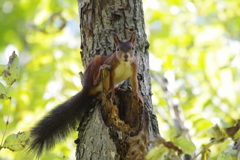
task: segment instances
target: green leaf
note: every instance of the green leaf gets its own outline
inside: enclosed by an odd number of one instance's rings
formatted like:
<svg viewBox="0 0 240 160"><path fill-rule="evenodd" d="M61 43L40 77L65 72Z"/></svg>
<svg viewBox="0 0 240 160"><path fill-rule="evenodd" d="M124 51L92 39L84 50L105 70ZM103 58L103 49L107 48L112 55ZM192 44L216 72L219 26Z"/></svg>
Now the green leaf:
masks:
<svg viewBox="0 0 240 160"><path fill-rule="evenodd" d="M182 136L179 137L172 141L174 145L178 146L184 153L188 154L192 154L196 149L195 144L194 146L193 142L189 141L189 140Z"/></svg>
<svg viewBox="0 0 240 160"><path fill-rule="evenodd" d="M208 130L207 133L209 137L214 138L217 140L221 140L227 137L228 137L224 131L216 124L216 125Z"/></svg>
<svg viewBox="0 0 240 160"><path fill-rule="evenodd" d="M3 78L6 82L7 85L10 86L15 82L18 77L19 79L19 65L18 67L19 61L18 57L15 53L15 50L9 58L9 61L6 68L5 69L3 73Z"/></svg>
<svg viewBox="0 0 240 160"><path fill-rule="evenodd" d="M147 160L163 160L165 155L168 153L168 148L167 148L163 145L162 144L160 145L159 146L152 149L150 151L145 158Z"/></svg>
<svg viewBox="0 0 240 160"><path fill-rule="evenodd" d="M4 148L7 148L12 151L19 151L24 149L27 143L30 136L30 132L20 132L16 134L12 134L7 137L3 145Z"/></svg>
<svg viewBox="0 0 240 160"><path fill-rule="evenodd" d="M231 156L228 154L221 153L218 157L217 160L233 160Z"/></svg>
<svg viewBox="0 0 240 160"><path fill-rule="evenodd" d="M5 87L0 81L0 99L7 99L10 97L7 96L7 92Z"/></svg>
<svg viewBox="0 0 240 160"><path fill-rule="evenodd" d="M233 150L232 147L233 146L227 146L227 149L219 154L218 158L216 159L219 160L236 160L237 159L238 151L237 150Z"/></svg>

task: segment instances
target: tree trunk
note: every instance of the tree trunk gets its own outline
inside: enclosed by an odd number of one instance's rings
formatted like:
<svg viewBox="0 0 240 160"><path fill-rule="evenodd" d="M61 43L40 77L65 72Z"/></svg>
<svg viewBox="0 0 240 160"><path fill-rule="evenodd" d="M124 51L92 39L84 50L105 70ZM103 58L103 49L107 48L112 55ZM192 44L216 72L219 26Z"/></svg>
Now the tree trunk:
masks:
<svg viewBox="0 0 240 160"><path fill-rule="evenodd" d="M139 87L139 92L142 96L145 104L142 106L138 103L136 101L129 91L118 91L116 94L116 102L117 106L111 105L113 111L108 111L113 113L106 113L107 108L105 108L106 104L105 100L103 100L102 104L97 101L93 102L95 107L88 113L84 117L79 127L79 136L76 154L76 159L90 160L91 159L95 160L132 159L140 159L144 157L149 146L149 140L153 139L159 132L156 117L153 111L151 99L151 90L149 68L149 56L147 51L149 44L146 39L143 10L142 7L142 0L136 0L129 1L121 0L78 0L80 21L81 41L81 55L84 66L88 64L89 60L96 55L106 55L114 52L115 49L113 39L110 32L114 31L122 39L128 39L133 31L137 31L137 38L135 47L136 53L135 55L137 59L139 67L138 75ZM111 116L111 120L106 116L110 114Z"/></svg>

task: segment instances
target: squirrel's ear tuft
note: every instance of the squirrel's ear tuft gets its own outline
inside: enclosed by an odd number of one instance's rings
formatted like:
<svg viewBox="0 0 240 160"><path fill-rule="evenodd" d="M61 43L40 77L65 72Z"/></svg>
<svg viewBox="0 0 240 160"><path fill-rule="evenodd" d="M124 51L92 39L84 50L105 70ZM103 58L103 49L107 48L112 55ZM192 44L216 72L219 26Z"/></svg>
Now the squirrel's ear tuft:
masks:
<svg viewBox="0 0 240 160"><path fill-rule="evenodd" d="M136 31L133 31L131 36L129 40L128 41L133 44L135 43L136 38L137 34Z"/></svg>
<svg viewBox="0 0 240 160"><path fill-rule="evenodd" d="M119 38L117 34L114 32L110 33L113 35L113 38L116 45L117 45L122 42Z"/></svg>

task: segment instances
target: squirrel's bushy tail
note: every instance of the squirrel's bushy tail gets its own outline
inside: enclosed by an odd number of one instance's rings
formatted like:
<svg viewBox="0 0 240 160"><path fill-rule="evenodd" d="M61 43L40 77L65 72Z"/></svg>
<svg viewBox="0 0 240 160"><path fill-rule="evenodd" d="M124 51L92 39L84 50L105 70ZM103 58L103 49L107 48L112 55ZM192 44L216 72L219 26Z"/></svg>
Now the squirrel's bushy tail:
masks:
<svg viewBox="0 0 240 160"><path fill-rule="evenodd" d="M62 104L61 104L54 109L52 110L41 120L31 129L31 133L30 136L31 140L29 148L29 151L34 153L35 156L36 154L36 158L38 158L42 155L43 151L46 151L53 148L56 142L58 142L66 138L67 135L74 129L76 129L76 126L81 119L83 115L90 107L91 97L89 97L86 92L82 90L82 91L78 93L67 101Z"/></svg>

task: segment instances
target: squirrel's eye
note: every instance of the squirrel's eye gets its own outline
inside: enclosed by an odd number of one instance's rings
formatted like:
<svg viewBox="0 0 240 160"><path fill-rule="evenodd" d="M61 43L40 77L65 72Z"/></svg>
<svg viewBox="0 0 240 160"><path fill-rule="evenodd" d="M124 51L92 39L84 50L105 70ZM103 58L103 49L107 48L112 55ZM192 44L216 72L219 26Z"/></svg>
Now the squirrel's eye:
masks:
<svg viewBox="0 0 240 160"><path fill-rule="evenodd" d="M119 51L119 48L117 48L117 51Z"/></svg>
<svg viewBox="0 0 240 160"><path fill-rule="evenodd" d="M134 47L132 47L132 50L134 50Z"/></svg>

